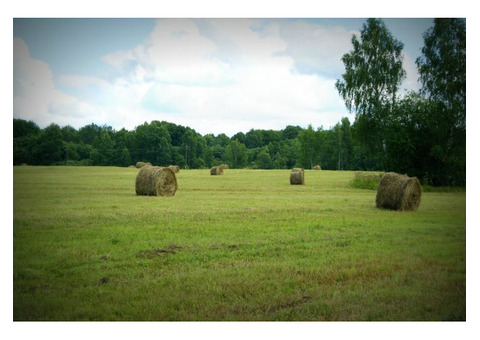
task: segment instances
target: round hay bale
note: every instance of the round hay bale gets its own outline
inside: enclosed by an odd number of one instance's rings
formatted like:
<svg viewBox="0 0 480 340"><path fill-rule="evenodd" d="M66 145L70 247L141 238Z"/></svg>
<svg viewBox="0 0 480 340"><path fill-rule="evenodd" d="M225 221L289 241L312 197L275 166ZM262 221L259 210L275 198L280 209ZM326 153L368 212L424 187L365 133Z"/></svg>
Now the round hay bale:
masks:
<svg viewBox="0 0 480 340"><path fill-rule="evenodd" d="M142 162L140 161L136 163L135 166L137 168L141 168L147 165L151 166L152 164L149 162Z"/></svg>
<svg viewBox="0 0 480 340"><path fill-rule="evenodd" d="M210 169L210 174L213 175L223 175L223 168L220 166L215 166Z"/></svg>
<svg viewBox="0 0 480 340"><path fill-rule="evenodd" d="M290 174L290 184L293 185L303 185L305 184L304 169L302 168L293 168Z"/></svg>
<svg viewBox="0 0 480 340"><path fill-rule="evenodd" d="M175 174L172 169L165 167L147 166L142 167L137 175L135 185L137 195L156 196L174 196L178 187Z"/></svg>
<svg viewBox="0 0 480 340"><path fill-rule="evenodd" d="M405 211L406 210L410 210L414 211L418 209L421 199L422 192L420 183L417 177L410 177L392 172L387 172L381 179L377 188L376 205L378 208L382 208Z"/></svg>
<svg viewBox="0 0 480 340"><path fill-rule="evenodd" d="M171 168L169 169L173 170L174 173L179 173L180 171L180 169L178 165L169 165L168 168Z"/></svg>
<svg viewBox="0 0 480 340"><path fill-rule="evenodd" d="M221 167L224 169L229 169L229 168L228 164L222 164L218 166Z"/></svg>
<svg viewBox="0 0 480 340"><path fill-rule="evenodd" d="M313 167L313 170L321 170L321 166L319 165L317 165Z"/></svg>

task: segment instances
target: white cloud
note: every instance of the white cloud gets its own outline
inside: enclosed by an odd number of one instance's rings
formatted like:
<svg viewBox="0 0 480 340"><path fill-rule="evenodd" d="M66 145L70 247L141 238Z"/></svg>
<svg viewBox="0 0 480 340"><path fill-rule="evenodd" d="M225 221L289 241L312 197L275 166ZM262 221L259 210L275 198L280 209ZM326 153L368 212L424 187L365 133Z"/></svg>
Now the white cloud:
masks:
<svg viewBox="0 0 480 340"><path fill-rule="evenodd" d="M36 113L43 114L47 112L48 100L52 95L54 91L54 86L51 72L47 64L30 58L28 47L22 39L18 38L13 38L13 67L14 107L14 115L19 114L27 114L29 119L33 119Z"/></svg>
<svg viewBox="0 0 480 340"><path fill-rule="evenodd" d="M81 77L74 74L58 76L55 83L48 65L30 58L27 46L19 39L14 40L14 104L14 116L35 120L40 126L53 122L78 128L93 122L110 125L117 129L123 128L132 129L145 121L164 120L191 127L203 134L224 132L230 135L240 131L246 132L252 128L281 129L288 125L331 127L348 114L334 86L335 78L319 75L324 70L336 70L341 56L351 35L339 27L329 29L303 22L291 23L269 22L258 30L258 21L245 19L212 20L164 19L157 21L151 34L143 43L130 50L115 51L101 58L111 69L110 78ZM317 57L321 66L314 72L302 72L302 65L314 65Z"/></svg>
<svg viewBox="0 0 480 340"><path fill-rule="evenodd" d="M280 35L287 43L286 53L294 58L296 68L299 72L313 74L321 74L327 77L335 77L344 72L344 66L341 58L344 54L349 52L352 48L351 43L352 34L360 34L355 31L349 31L343 27L339 26L325 26L305 21L294 21L282 24L280 31Z"/></svg>
<svg viewBox="0 0 480 340"><path fill-rule="evenodd" d="M14 117L19 117L23 119L34 121L41 126L45 126L51 123L56 123L60 125L74 125L83 124L85 115L98 115L98 111L94 109L91 104L84 102L73 96L68 95L56 89L50 68L44 62L37 60L31 58L28 48L24 41L19 38L13 38L13 82L14 86L13 111Z"/></svg>
<svg viewBox="0 0 480 340"><path fill-rule="evenodd" d="M280 38L280 27L275 24L264 28L261 34L251 29L253 21L244 19L226 20L158 20L154 30L144 44L131 51L118 52L105 56L104 60L128 73L121 79L125 82L121 87L119 78L115 80L115 97L125 98L129 95L121 88L131 86L138 89L141 83L152 85L143 87L145 91L136 93L139 97L130 99L144 108L132 108L137 114L142 113L142 121L153 119L165 120L192 127L202 133L217 133L224 132L231 135L239 131L247 131L252 128L280 129L290 124L305 126L309 124L329 126L334 125L346 113L334 87L334 81L312 74L302 74L295 71L295 60L284 52L288 45ZM138 68L142 69L142 77L133 77ZM132 85L132 78L138 79L137 85ZM130 93L136 92L130 88Z"/></svg>

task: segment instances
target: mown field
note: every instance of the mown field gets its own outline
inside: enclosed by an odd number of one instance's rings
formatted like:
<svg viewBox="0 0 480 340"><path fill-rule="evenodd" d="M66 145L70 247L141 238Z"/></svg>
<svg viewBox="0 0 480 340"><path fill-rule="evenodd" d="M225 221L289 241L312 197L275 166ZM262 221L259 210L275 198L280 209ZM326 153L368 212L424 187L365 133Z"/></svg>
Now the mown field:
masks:
<svg viewBox="0 0 480 340"><path fill-rule="evenodd" d="M290 186L288 170L226 170L223 176L209 176L209 170L182 170L177 174L178 190L174 197L143 197L135 195L135 179L138 169L109 167L13 167L13 320L368 320L466 320L466 191L440 192L424 191L419 210L415 212L398 212L374 208L376 191L351 187L354 172L306 170L304 186Z"/></svg>

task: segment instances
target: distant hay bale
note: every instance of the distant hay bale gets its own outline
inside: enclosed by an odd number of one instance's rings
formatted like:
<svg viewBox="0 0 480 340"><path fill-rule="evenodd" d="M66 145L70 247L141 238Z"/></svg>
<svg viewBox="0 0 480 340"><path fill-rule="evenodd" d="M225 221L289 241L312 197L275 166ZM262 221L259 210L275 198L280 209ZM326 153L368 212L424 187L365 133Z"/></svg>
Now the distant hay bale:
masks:
<svg viewBox="0 0 480 340"><path fill-rule="evenodd" d="M128 168L136 168L136 166L134 165L129 165Z"/></svg>
<svg viewBox="0 0 480 340"><path fill-rule="evenodd" d="M222 164L218 166L221 167L224 169L229 169L229 168L228 164Z"/></svg>
<svg viewBox="0 0 480 340"><path fill-rule="evenodd" d="M302 168L293 168L290 174L290 184L293 185L303 185L305 184L304 169Z"/></svg>
<svg viewBox="0 0 480 340"><path fill-rule="evenodd" d="M418 209L421 199L421 194L422 192L420 183L417 177L410 177L392 172L387 172L381 179L378 185L376 199L376 205L378 208L382 208L405 211L406 210L412 210L414 211Z"/></svg>
<svg viewBox="0 0 480 340"><path fill-rule="evenodd" d="M148 166L142 167L137 175L135 185L137 195L156 196L174 196L178 187L175 174L172 169L165 167Z"/></svg>
<svg viewBox="0 0 480 340"><path fill-rule="evenodd" d="M223 175L223 167L219 166L215 166L210 169L210 174L213 175Z"/></svg>
<svg viewBox="0 0 480 340"><path fill-rule="evenodd" d="M151 166L153 165L149 162L142 162L140 161L136 163L135 166L137 168L141 168L147 165Z"/></svg>
<svg viewBox="0 0 480 340"><path fill-rule="evenodd" d="M174 173L179 173L180 171L180 169L178 165L169 165L168 168L171 168L169 169L173 170Z"/></svg>
<svg viewBox="0 0 480 340"><path fill-rule="evenodd" d="M321 166L319 165L317 165L313 167L313 170L321 170Z"/></svg>

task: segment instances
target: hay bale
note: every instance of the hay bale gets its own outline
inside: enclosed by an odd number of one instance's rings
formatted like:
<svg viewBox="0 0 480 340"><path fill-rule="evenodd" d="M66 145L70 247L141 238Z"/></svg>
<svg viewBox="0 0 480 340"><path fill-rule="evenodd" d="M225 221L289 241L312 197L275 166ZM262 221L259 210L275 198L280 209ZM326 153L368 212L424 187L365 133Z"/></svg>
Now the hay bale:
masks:
<svg viewBox="0 0 480 340"><path fill-rule="evenodd" d="M313 167L313 170L321 170L321 166L319 165L317 165Z"/></svg>
<svg viewBox="0 0 480 340"><path fill-rule="evenodd" d="M178 165L169 165L168 168L171 168L169 169L173 170L174 173L179 173L180 171L180 169Z"/></svg>
<svg viewBox="0 0 480 340"><path fill-rule="evenodd" d="M135 185L137 195L156 196L174 196L178 187L175 174L172 169L165 167L160 167L145 165L147 166L142 167L137 175Z"/></svg>
<svg viewBox="0 0 480 340"><path fill-rule="evenodd" d="M303 185L305 184L304 169L302 168L293 168L290 174L290 184L293 185Z"/></svg>
<svg viewBox="0 0 480 340"><path fill-rule="evenodd" d="M378 185L376 199L376 205L378 208L382 208L405 211L406 210L417 210L421 200L421 194L422 192L420 183L417 177L410 177L392 172L387 172L381 179Z"/></svg>
<svg viewBox="0 0 480 340"><path fill-rule="evenodd" d="M223 175L223 168L220 166L215 166L210 169L210 174L213 175Z"/></svg>
<svg viewBox="0 0 480 340"><path fill-rule="evenodd" d="M135 166L137 168L141 168L147 165L151 166L153 165L149 162L142 162L140 161L136 163Z"/></svg>
<svg viewBox="0 0 480 340"><path fill-rule="evenodd" d="M222 164L218 166L221 167L224 169L229 169L229 168L228 164Z"/></svg>

